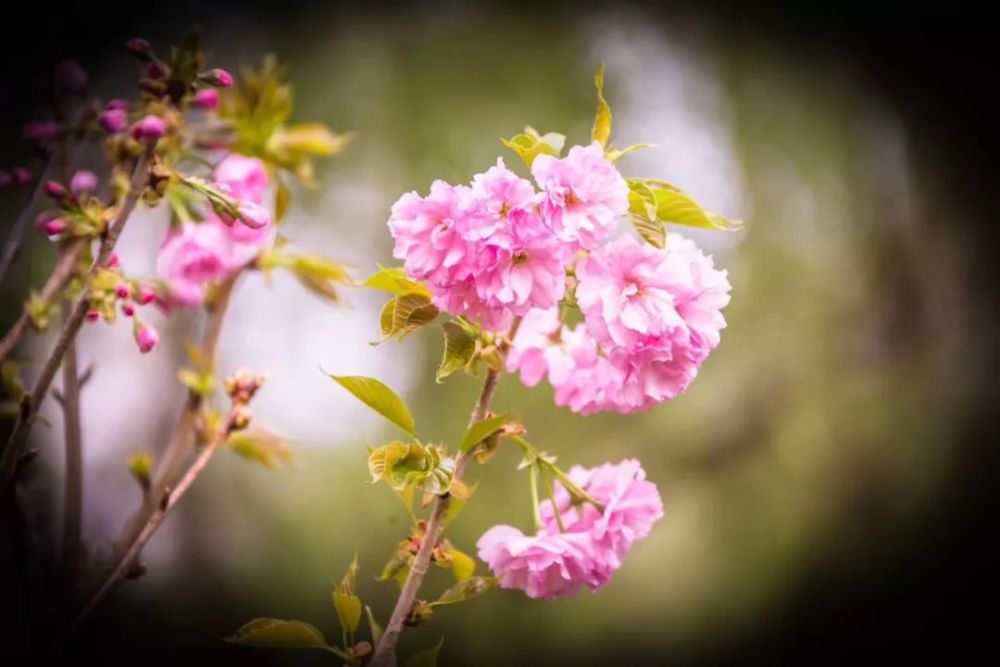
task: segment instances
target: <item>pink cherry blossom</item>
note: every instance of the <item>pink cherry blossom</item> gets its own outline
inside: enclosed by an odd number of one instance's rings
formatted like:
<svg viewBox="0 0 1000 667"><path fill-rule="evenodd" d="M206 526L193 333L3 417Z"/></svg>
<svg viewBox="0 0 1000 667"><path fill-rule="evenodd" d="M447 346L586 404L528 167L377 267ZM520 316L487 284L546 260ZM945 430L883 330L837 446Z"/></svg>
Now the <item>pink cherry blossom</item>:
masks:
<svg viewBox="0 0 1000 667"><path fill-rule="evenodd" d="M259 159L234 153L228 156L217 165L214 172L215 185L239 202L240 213L246 217L236 220L224 220L212 211L209 216L210 220L225 231L235 243L233 248L234 254L240 262L248 261L258 253L261 245L267 240L270 232L272 217L263 207L270 185L270 178L263 162Z"/></svg>
<svg viewBox="0 0 1000 667"><path fill-rule="evenodd" d="M135 140L144 143L151 144L156 142L165 134L167 127L166 121L161 117L154 115L147 115L135 123L132 128L132 135Z"/></svg>
<svg viewBox="0 0 1000 667"><path fill-rule="evenodd" d="M593 542L594 563L604 577L608 577L621 566L622 560L634 543L648 536L654 523L663 516L663 504L656 486L648 480L639 462L633 459L627 459L617 464L607 463L592 469L575 466L567 473L570 480L604 507L603 512L590 503L574 504L570 495L561 483L557 483L554 497L566 534L585 533ZM549 534L560 534L552 502L546 501L539 506L539 516L543 524L543 531Z"/></svg>
<svg viewBox="0 0 1000 667"><path fill-rule="evenodd" d="M531 182L518 176L507 168L502 158L498 158L496 165L485 172L474 176L471 187L480 204L484 219L480 225L472 229L467 236L473 240L480 238L489 238L492 245L508 248L512 216L537 211L537 195Z"/></svg>
<svg viewBox="0 0 1000 667"><path fill-rule="evenodd" d="M157 260L158 275L168 284L170 301L185 306L199 305L204 299L205 290L209 283L225 278L238 266L233 253L233 242L222 226L205 223L201 224L188 223L170 235L160 250Z"/></svg>
<svg viewBox="0 0 1000 667"><path fill-rule="evenodd" d="M135 340L140 352L144 354L149 352L159 343L159 334L153 326L142 322L137 318L134 320L135 324L133 331Z"/></svg>
<svg viewBox="0 0 1000 667"><path fill-rule="evenodd" d="M208 111L214 111L219 107L220 99L218 91L210 88L197 90L192 100L192 105L197 108Z"/></svg>
<svg viewBox="0 0 1000 667"><path fill-rule="evenodd" d="M585 585L595 589L604 583L595 573L592 552L593 546L588 534L540 534L526 537L519 529L505 525L498 525L488 530L477 542L478 554L498 579L501 588L523 590L528 597L548 599L573 596Z"/></svg>
<svg viewBox="0 0 1000 667"><path fill-rule="evenodd" d="M531 168L536 182L543 192L540 208L542 214L558 237L575 248L593 249L607 240L615 228L619 217L625 214L628 208L628 185L611 162L604 158L603 150L599 143L595 142L587 146L574 146L563 159L543 154L536 157Z"/></svg>
<svg viewBox="0 0 1000 667"><path fill-rule="evenodd" d="M94 172L87 170L79 170L73 174L70 184L70 189L74 195L80 195L92 192L96 189L99 181L97 176Z"/></svg>

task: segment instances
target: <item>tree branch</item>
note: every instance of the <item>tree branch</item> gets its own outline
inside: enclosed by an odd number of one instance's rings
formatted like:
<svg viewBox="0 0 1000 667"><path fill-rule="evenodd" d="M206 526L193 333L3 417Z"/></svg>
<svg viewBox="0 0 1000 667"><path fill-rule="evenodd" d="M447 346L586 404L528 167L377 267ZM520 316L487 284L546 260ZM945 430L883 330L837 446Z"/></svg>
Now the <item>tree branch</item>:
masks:
<svg viewBox="0 0 1000 667"><path fill-rule="evenodd" d="M0 285L3 281L17 256L26 230L30 223L33 213L36 208L54 161L51 157L38 179L30 197L8 234L0 251Z"/></svg>
<svg viewBox="0 0 1000 667"><path fill-rule="evenodd" d="M116 218L108 228L102 241L98 255L86 279L85 287L64 324L54 347L30 393L22 399L20 412L0 461L0 495L4 494L13 479L20 458L26 446L28 436L39 408L45 397L67 350L82 325L89 306L88 300L91 285L96 272L106 264L128 219L135 207L148 179L148 168L155 146L151 143L137 159L133 169L129 191Z"/></svg>
<svg viewBox="0 0 1000 667"><path fill-rule="evenodd" d="M81 382L79 377L75 342L71 342L66 351L62 367L63 380L61 405L63 413L65 452L65 480L63 506L63 529L61 549L61 572L68 591L72 591L75 587L82 557L83 471L82 436L80 409ZM64 317L69 313L70 307L68 302L63 305Z"/></svg>
<svg viewBox="0 0 1000 667"><path fill-rule="evenodd" d="M437 498L422 541L388 623L378 644L369 667L394 667L396 663L395 649L428 569L434 549L440 539L451 500L451 495L446 493ZM489 370L469 421L470 427L485 418L494 398L498 384L500 372ZM454 478L460 480L479 447L474 447L457 459ZM514 320L500 347L501 354L505 355L522 321L519 317Z"/></svg>

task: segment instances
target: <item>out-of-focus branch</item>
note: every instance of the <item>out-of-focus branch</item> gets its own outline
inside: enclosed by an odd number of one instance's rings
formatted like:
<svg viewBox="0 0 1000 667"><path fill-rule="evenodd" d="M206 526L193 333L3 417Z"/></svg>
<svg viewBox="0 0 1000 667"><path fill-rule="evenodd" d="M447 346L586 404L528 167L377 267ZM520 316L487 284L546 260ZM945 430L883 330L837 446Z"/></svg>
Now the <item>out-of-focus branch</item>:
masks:
<svg viewBox="0 0 1000 667"><path fill-rule="evenodd" d="M62 367L63 382L60 402L63 414L65 454L65 473L63 507L63 526L60 563L62 576L69 590L74 589L82 557L83 477L83 453L80 405L81 381L78 371L76 345L73 341L67 349ZM64 318L69 312L70 306L68 302L63 305Z"/></svg>
<svg viewBox="0 0 1000 667"><path fill-rule="evenodd" d="M0 251L0 284L2 284L8 272L18 255L26 230L29 226L33 215L43 191L43 185L46 181L54 161L51 157L38 179L30 197L9 232Z"/></svg>
<svg viewBox="0 0 1000 667"><path fill-rule="evenodd" d="M451 503L451 495L447 493L437 497L419 549L414 559L389 621L378 643L369 667L394 667L396 663L395 649L412 609L421 585L429 567L432 555L444 529L445 518ZM470 427L485 418L495 395L500 375L497 371L489 370L469 421ZM457 459L454 478L460 480L478 448L474 447ZM516 318L500 347L501 354L505 354L520 325L521 318Z"/></svg>
<svg viewBox="0 0 1000 667"><path fill-rule="evenodd" d="M129 190L116 217L109 226L103 238L97 257L86 278L84 289L63 325L56 343L31 391L22 398L19 415L0 461L0 495L4 494L13 479L27 443L27 438L40 406L44 399L67 350L82 325L89 306L88 300L91 285L96 272L107 263L125 225L135 207L148 179L148 168L156 145L151 143L137 159L133 169Z"/></svg>

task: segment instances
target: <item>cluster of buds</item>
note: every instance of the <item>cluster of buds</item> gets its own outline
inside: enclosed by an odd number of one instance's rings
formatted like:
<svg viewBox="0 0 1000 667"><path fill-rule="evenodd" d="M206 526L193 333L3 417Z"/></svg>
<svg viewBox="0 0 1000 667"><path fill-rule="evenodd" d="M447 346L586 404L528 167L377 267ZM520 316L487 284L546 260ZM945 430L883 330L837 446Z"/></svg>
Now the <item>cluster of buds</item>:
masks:
<svg viewBox="0 0 1000 667"><path fill-rule="evenodd" d="M227 395L231 399L233 406L229 426L230 430L242 430L248 426L253 417L248 405L256 393L263 385L266 379L265 375L252 375L245 369L241 369L224 381L224 389Z"/></svg>
<svg viewBox="0 0 1000 667"><path fill-rule="evenodd" d="M0 170L0 190L12 185L17 186L21 186L31 182L33 178L31 171L23 166L18 166L8 169L4 169Z"/></svg>
<svg viewBox="0 0 1000 667"><path fill-rule="evenodd" d="M136 313L136 307L148 305L157 302L157 295L153 287L145 282L127 279L123 274L117 255L112 255L107 265L97 270L88 296L89 302L89 309L86 316L89 321L95 322L101 319L110 324L116 321L119 306L123 315L133 319L133 335L137 346L142 353L147 353L153 349L159 341L159 334L152 325L143 321Z"/></svg>
<svg viewBox="0 0 1000 667"><path fill-rule="evenodd" d="M36 217L36 227L51 238L60 237L64 234L75 236L95 236L102 232L112 212L94 195L98 185L98 178L92 171L80 170L75 173L68 187L52 179L44 184L44 193L56 203L57 208L44 211Z"/></svg>

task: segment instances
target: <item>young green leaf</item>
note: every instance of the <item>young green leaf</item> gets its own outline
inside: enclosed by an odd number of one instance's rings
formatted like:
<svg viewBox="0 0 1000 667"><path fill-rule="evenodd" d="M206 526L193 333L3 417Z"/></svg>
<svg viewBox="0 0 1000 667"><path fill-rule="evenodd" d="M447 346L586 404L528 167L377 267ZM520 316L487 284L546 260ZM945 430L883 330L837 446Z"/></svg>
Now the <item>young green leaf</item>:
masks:
<svg viewBox="0 0 1000 667"><path fill-rule="evenodd" d="M380 329L385 339L395 336L401 340L434 320L440 312L438 308L431 303L431 297L421 293L407 293L394 296L383 308L380 315Z"/></svg>
<svg viewBox="0 0 1000 667"><path fill-rule="evenodd" d="M414 433L415 427L414 420L410 411L406 405L388 386L373 378L362 376L339 376L328 374L331 378L351 393L357 398L410 435Z"/></svg>
<svg viewBox="0 0 1000 667"><path fill-rule="evenodd" d="M384 631L382 627L375 619L372 611L370 607L366 605L365 607L365 611L367 618L372 639L372 644L377 647Z"/></svg>
<svg viewBox="0 0 1000 667"><path fill-rule="evenodd" d="M330 648L319 629L308 623L302 621L267 618L256 618L241 626L233 635L226 639L227 642L256 647L301 648L317 648L326 649Z"/></svg>
<svg viewBox="0 0 1000 667"><path fill-rule="evenodd" d="M526 164L530 168L535 158L540 154L544 154L558 157L565 142L565 136L555 132L542 135L528 125L523 133L519 133L510 139L501 139L502 143L516 153Z"/></svg>
<svg viewBox="0 0 1000 667"><path fill-rule="evenodd" d="M594 80L597 96L597 108L592 133L592 141L598 141L602 147L606 145L610 136L612 124L612 116L610 108L603 95L604 77L604 64L601 63L595 75Z"/></svg>
<svg viewBox="0 0 1000 667"><path fill-rule="evenodd" d="M430 291L421 283L407 277L402 267L384 267L380 266L378 271L367 278L360 284L364 286L385 291L395 295L414 293L431 296Z"/></svg>
<svg viewBox="0 0 1000 667"><path fill-rule="evenodd" d="M268 429L254 422L246 429L233 432L228 438L226 442L236 453L250 460L261 464L270 469L277 469L283 464L292 461L293 453L281 437Z"/></svg>
<svg viewBox="0 0 1000 667"><path fill-rule="evenodd" d="M360 599L355 593L357 570L358 566L356 553L353 559L340 583L334 589L332 595L333 603L340 625L352 639L360 622L362 610L362 604Z"/></svg>
<svg viewBox="0 0 1000 667"><path fill-rule="evenodd" d="M497 415L497 416L480 421L472 425L464 436L460 446L460 451L464 453L469 451L478 444L500 430L512 420L508 415Z"/></svg>
<svg viewBox="0 0 1000 667"><path fill-rule="evenodd" d="M407 662L405 667L437 667L439 653L443 645L444 640L441 638L438 644L432 648L419 651L411 656Z"/></svg>
<svg viewBox="0 0 1000 667"><path fill-rule="evenodd" d="M474 359L476 350L476 336L466 328L456 322L447 322L442 325L445 338L445 347L443 359L436 374L436 380L439 384L447 377L458 371L468 368Z"/></svg>
<svg viewBox="0 0 1000 667"><path fill-rule="evenodd" d="M451 562L451 568L456 581L462 582L472 577L475 572L476 566L475 560L471 557L457 549L451 548L447 552Z"/></svg>
<svg viewBox="0 0 1000 667"><path fill-rule="evenodd" d="M458 582L442 594L437 600L431 604L435 606L451 604L463 601L482 594L496 585L496 579L492 577L472 576Z"/></svg>
<svg viewBox="0 0 1000 667"><path fill-rule="evenodd" d="M705 209L687 193L673 185L663 181L649 181L656 197L657 215L665 223L713 229L739 229L742 225L742 221L731 221Z"/></svg>

